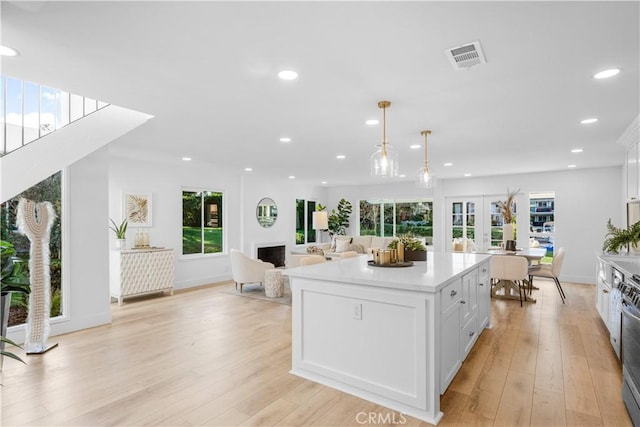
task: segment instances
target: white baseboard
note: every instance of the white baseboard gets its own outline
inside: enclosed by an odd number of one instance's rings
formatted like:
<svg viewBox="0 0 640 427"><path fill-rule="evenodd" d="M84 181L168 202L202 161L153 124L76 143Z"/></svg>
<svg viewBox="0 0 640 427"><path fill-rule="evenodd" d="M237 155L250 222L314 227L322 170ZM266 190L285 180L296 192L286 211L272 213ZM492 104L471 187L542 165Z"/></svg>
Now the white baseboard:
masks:
<svg viewBox="0 0 640 427"><path fill-rule="evenodd" d="M174 289L178 290L191 288L205 285L214 283L218 283L232 280L231 272L217 275L198 278L174 283Z"/></svg>

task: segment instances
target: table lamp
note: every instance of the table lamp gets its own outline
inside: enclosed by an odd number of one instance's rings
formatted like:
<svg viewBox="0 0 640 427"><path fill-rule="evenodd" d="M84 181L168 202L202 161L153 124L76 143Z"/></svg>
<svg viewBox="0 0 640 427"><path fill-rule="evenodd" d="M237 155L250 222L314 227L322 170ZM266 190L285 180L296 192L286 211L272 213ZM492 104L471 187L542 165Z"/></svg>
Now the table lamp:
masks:
<svg viewBox="0 0 640 427"><path fill-rule="evenodd" d="M320 231L328 229L328 216L326 211L315 211L312 215L312 228L317 230L318 238L318 243L320 243L320 235L321 237Z"/></svg>

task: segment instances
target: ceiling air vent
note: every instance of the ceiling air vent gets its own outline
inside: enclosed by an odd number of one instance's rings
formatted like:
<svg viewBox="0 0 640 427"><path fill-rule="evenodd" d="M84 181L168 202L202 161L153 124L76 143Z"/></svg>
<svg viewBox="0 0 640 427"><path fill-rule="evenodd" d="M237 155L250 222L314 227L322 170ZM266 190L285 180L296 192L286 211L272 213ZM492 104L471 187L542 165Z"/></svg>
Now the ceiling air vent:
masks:
<svg viewBox="0 0 640 427"><path fill-rule="evenodd" d="M479 41L474 41L474 42L445 50L445 53L450 60L455 70L465 70L482 63L487 63Z"/></svg>

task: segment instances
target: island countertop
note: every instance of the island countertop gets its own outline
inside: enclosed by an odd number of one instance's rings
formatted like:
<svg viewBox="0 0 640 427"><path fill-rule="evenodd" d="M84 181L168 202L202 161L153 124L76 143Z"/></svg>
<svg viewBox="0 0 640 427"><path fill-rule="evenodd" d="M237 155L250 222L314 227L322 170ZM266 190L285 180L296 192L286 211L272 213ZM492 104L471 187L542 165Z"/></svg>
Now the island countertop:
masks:
<svg viewBox="0 0 640 427"><path fill-rule="evenodd" d="M283 273L292 277L315 279L405 290L433 293L438 291L452 278L460 276L473 269L476 265L491 256L486 254L435 252L428 251L427 256L427 261L414 261L414 265L409 267L378 267L368 265L369 256L361 256L336 260L318 264L284 270Z"/></svg>

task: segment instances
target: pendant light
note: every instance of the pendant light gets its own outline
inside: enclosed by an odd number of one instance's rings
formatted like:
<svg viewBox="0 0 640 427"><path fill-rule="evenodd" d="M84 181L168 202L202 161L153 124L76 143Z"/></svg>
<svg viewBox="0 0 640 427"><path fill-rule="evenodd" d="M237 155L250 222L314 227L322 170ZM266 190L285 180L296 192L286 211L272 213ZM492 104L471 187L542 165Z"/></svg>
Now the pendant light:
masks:
<svg viewBox="0 0 640 427"><path fill-rule="evenodd" d="M424 130L420 133L424 138L424 162L423 167L419 169L417 177L416 186L420 188L431 188L433 184L433 178L430 173L428 168L427 145L427 138L430 133L431 135L431 130Z"/></svg>
<svg viewBox="0 0 640 427"><path fill-rule="evenodd" d="M387 141L386 134L386 108L390 107L391 102L387 101L380 101L377 106L383 110L383 138L380 147L371 157L371 176L393 177L397 177L399 173L399 167L398 154L392 150Z"/></svg>

